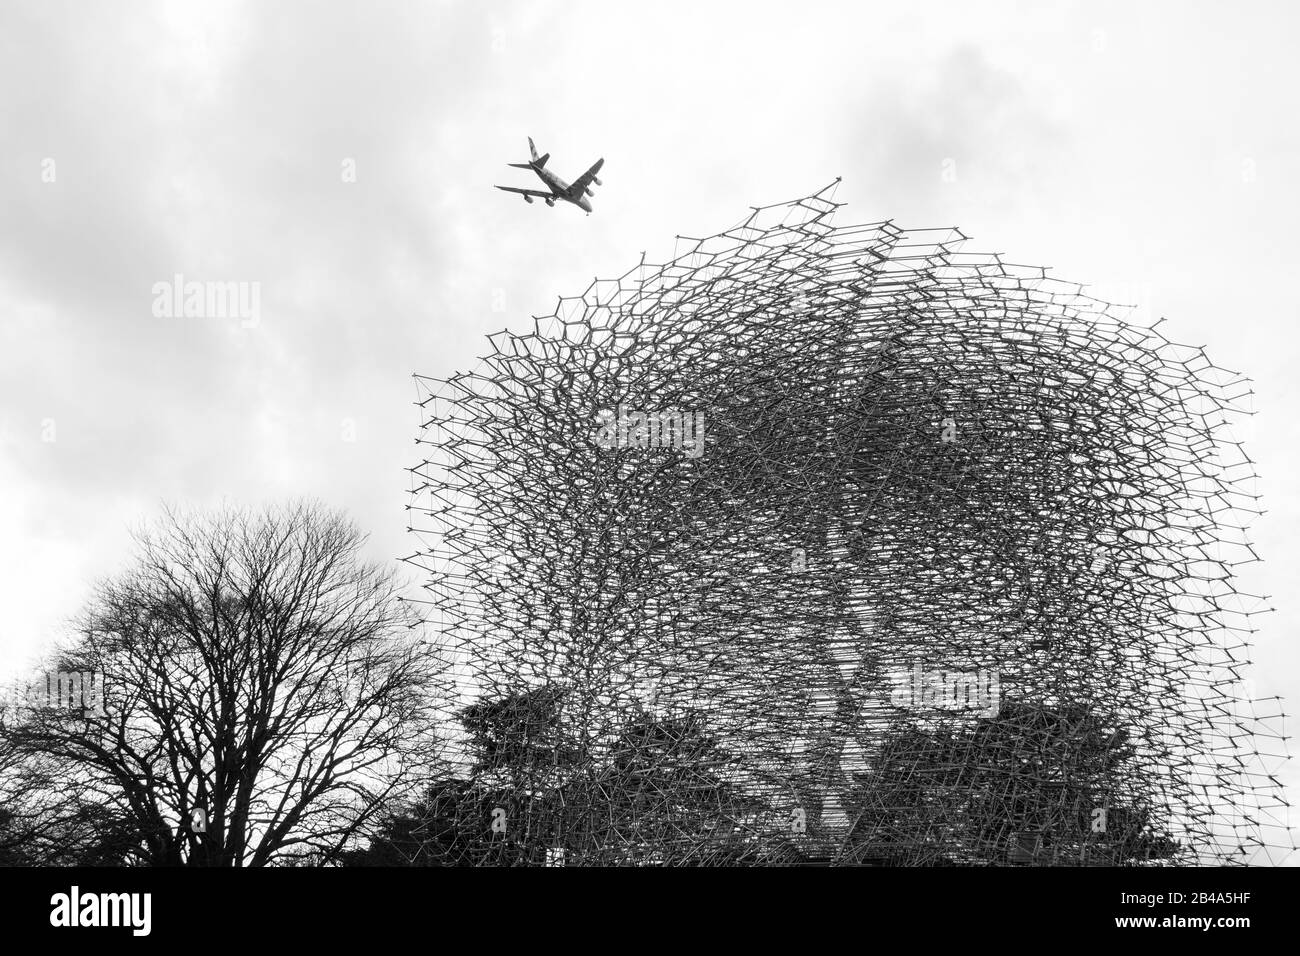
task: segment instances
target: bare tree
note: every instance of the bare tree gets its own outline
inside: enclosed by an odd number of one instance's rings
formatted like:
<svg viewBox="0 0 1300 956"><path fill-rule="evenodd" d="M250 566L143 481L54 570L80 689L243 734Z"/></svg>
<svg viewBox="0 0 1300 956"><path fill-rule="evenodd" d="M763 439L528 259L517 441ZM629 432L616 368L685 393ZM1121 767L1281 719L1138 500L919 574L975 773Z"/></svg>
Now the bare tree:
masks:
<svg viewBox="0 0 1300 956"><path fill-rule="evenodd" d="M167 509L161 520L137 534L138 556L130 571L101 585L81 621L78 638L54 659L60 673L81 674L82 700L55 700L25 710L23 719L6 731L10 746L31 760L56 761L58 786L112 819L117 839L124 824L132 835L129 858L155 865L253 866L307 859L328 862L365 831L388 802L406 799L430 770L437 744L432 724L439 667L420 637L389 572L360 559L365 537L340 515L303 503L259 513L232 509L206 514Z"/></svg>
<svg viewBox="0 0 1300 956"><path fill-rule="evenodd" d="M6 733L6 727L13 718L5 701L0 698L0 867L24 863L30 859L25 848L31 837L30 816L23 801L24 790L19 780L22 760Z"/></svg>

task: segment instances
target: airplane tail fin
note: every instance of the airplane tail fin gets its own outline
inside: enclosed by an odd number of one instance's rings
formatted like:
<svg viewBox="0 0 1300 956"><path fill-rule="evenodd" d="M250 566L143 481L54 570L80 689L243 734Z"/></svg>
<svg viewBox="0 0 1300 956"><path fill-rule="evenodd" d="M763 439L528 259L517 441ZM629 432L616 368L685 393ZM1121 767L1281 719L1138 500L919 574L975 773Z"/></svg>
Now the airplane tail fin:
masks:
<svg viewBox="0 0 1300 956"><path fill-rule="evenodd" d="M534 143L530 136L528 139L532 163L539 168L544 167L549 157L549 153L539 156Z"/></svg>

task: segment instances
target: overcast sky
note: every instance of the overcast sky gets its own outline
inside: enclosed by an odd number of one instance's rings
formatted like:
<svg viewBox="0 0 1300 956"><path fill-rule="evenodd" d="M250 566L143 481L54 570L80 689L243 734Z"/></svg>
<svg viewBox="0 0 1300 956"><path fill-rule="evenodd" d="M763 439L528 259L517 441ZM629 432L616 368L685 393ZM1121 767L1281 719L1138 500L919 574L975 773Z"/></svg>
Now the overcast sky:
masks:
<svg viewBox="0 0 1300 956"><path fill-rule="evenodd" d="M490 331L520 329L590 281L671 256L674 235L712 235L743 218L748 208L810 193L842 175L840 223L891 218L906 227L958 225L981 249L1094 286L1100 296L1138 303L1138 319L1167 315L1166 333L1255 378L1259 413L1247 433L1268 512L1253 531L1264 565L1245 569L1244 591L1276 595L1256 648L1258 692L1300 699L1297 479L1296 297L1289 281L1300 251L1294 224L1300 211L1300 69L1293 49L1300 11L1293 3L1081 3L473 3L35 3L0 6L0 606L0 677L18 673L79 607L94 579L122 566L129 527L171 500L251 502L309 494L346 509L371 533L375 559L411 554L403 506L419 420L411 372L438 376L474 364ZM260 320L156 317L153 286L180 273L188 279L260 283ZM502 165L526 159L529 134L565 179L606 158L593 213L523 203L491 188L494 183L528 184L529 173Z"/></svg>

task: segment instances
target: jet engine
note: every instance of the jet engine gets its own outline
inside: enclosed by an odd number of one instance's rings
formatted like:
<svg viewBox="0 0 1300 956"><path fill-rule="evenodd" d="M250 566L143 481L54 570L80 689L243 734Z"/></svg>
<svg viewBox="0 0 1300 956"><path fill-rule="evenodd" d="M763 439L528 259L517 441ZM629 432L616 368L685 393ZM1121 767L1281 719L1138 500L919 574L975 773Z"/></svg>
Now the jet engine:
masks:
<svg viewBox="0 0 1300 956"><path fill-rule="evenodd" d="M523 197L527 203L532 204L533 199L529 194L524 194Z"/></svg>
<svg viewBox="0 0 1300 956"><path fill-rule="evenodd" d="M548 207L553 207L554 205L554 200L550 198L548 198L545 200Z"/></svg>

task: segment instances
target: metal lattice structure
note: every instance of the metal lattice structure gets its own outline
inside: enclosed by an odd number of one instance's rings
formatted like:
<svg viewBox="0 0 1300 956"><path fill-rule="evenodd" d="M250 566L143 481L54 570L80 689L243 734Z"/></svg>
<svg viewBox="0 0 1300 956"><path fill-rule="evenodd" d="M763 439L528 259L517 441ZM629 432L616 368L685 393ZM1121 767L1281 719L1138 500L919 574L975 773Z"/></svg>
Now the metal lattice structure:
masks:
<svg viewBox="0 0 1300 956"><path fill-rule="evenodd" d="M832 188L764 209L658 266L646 264L564 300L528 334L499 333L478 369L442 381L417 377L424 422L410 508L434 624L454 661L458 692L447 704L448 725L465 731L449 748L449 780L431 790L412 855L451 863L840 863L915 864L1276 862L1292 845L1276 770L1285 755L1277 701L1249 701L1243 681L1259 598L1237 592L1235 570L1256 559L1245 533L1257 511L1252 464L1229 430L1250 399L1246 381L1041 270L966 251L957 229L905 230L890 222L836 227Z"/></svg>

